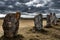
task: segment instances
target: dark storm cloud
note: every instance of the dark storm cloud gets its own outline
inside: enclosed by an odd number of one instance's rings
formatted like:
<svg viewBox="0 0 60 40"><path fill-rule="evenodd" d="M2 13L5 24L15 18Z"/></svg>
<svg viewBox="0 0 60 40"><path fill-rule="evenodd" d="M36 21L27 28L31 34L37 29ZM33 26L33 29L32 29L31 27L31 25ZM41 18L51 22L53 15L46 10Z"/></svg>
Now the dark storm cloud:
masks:
<svg viewBox="0 0 60 40"><path fill-rule="evenodd" d="M4 9L13 10L19 10L25 12L30 12L28 11L33 12L39 12L37 11L44 12L60 12L60 0L0 0L0 4L2 4L0 6L3 5L7 8ZM29 9L30 7L30 11ZM1 1L2 1L2 2L1 3Z"/></svg>
<svg viewBox="0 0 60 40"><path fill-rule="evenodd" d="M55 9L60 9L60 0L52 0L53 4L50 6Z"/></svg>
<svg viewBox="0 0 60 40"><path fill-rule="evenodd" d="M44 6L48 6L49 10L46 10L50 12L60 13L60 0L50 0L52 1L47 4Z"/></svg>
<svg viewBox="0 0 60 40"><path fill-rule="evenodd" d="M24 3L31 1L32 0L18 0L19 2Z"/></svg>

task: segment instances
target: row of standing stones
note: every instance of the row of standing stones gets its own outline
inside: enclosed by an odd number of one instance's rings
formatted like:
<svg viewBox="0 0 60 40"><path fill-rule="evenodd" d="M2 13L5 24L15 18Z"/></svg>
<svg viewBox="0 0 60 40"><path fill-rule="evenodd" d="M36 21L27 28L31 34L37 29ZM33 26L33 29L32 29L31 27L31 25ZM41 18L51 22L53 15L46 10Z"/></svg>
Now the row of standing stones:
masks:
<svg viewBox="0 0 60 40"><path fill-rule="evenodd" d="M16 36L19 28L19 19L21 15L21 13L20 12L16 12L16 14L7 14L4 19L3 24L2 28L3 26L4 36L9 38L12 37ZM41 31L43 28L43 18L42 14L38 14L40 15L35 16L34 21L35 27L34 25L35 30ZM50 13L51 14L47 15L46 20L47 18L47 23L46 27L51 27L51 24L55 24L56 26L57 22L56 18L57 20L57 18L55 14L54 12L54 14Z"/></svg>
<svg viewBox="0 0 60 40"><path fill-rule="evenodd" d="M57 18L55 13L50 13L49 15L48 13L46 19L47 23L45 27L48 28L52 27L52 25L57 25ZM35 30L41 31L43 28L43 18L42 14L38 14L40 15L35 16L34 20L35 28L34 26Z"/></svg>

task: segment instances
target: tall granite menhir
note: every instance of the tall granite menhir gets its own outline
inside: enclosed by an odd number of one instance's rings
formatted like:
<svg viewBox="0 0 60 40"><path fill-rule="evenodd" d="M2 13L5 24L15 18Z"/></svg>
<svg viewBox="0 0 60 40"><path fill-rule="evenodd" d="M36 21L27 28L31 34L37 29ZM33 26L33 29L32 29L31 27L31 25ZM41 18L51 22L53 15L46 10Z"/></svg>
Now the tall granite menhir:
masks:
<svg viewBox="0 0 60 40"><path fill-rule="evenodd" d="M50 17L51 17L48 13L46 19L47 19L46 22L47 20L46 28L50 28L51 26L51 22Z"/></svg>
<svg viewBox="0 0 60 40"><path fill-rule="evenodd" d="M53 19L52 17L53 21L53 23L52 21L53 25L57 25L57 18L55 13L53 13Z"/></svg>
<svg viewBox="0 0 60 40"><path fill-rule="evenodd" d="M9 38L12 37L16 36L19 28L19 24L20 14L21 16L20 12L16 12L15 14L11 13L7 14L4 19L2 27L4 32L4 36Z"/></svg>
<svg viewBox="0 0 60 40"><path fill-rule="evenodd" d="M43 21L42 14L40 14L36 16L35 17L34 19L35 29L40 31L43 27Z"/></svg>

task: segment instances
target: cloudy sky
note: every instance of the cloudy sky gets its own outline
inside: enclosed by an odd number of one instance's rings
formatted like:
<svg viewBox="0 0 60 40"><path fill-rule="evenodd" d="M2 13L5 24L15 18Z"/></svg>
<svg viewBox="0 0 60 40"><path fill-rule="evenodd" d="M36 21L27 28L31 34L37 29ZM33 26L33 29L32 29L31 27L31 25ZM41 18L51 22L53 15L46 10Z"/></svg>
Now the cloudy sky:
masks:
<svg viewBox="0 0 60 40"><path fill-rule="evenodd" d="M49 12L56 12L57 13L58 12L59 14L60 10L60 0L0 0L0 7L2 7L3 6L5 10L19 10L23 12L44 12L42 13ZM0 8L0 10L1 10L1 9Z"/></svg>

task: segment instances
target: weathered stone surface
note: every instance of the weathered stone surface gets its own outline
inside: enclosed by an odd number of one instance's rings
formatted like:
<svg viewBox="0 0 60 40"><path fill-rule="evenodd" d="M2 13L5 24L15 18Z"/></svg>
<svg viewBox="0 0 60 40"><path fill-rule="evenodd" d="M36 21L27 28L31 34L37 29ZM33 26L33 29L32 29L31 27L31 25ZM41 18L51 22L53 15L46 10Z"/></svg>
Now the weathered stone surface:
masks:
<svg viewBox="0 0 60 40"><path fill-rule="evenodd" d="M57 24L57 18L55 13L53 13L53 19L52 17L53 21L52 23L55 25Z"/></svg>
<svg viewBox="0 0 60 40"><path fill-rule="evenodd" d="M51 24L50 15L47 15L47 19L46 17L47 21L47 23L46 27L51 27Z"/></svg>
<svg viewBox="0 0 60 40"><path fill-rule="evenodd" d="M3 27L4 35L4 36L9 37L11 37L16 36L19 28L19 24L20 14L21 16L20 12L16 12L16 14L14 14L10 13L5 16L2 27Z"/></svg>
<svg viewBox="0 0 60 40"><path fill-rule="evenodd" d="M54 14L50 13L50 19L52 25L53 19L53 15Z"/></svg>
<svg viewBox="0 0 60 40"><path fill-rule="evenodd" d="M37 15L34 19L35 28L38 30L41 30L43 27L42 22L43 24L42 19L43 21L42 14L38 14L40 15Z"/></svg>

